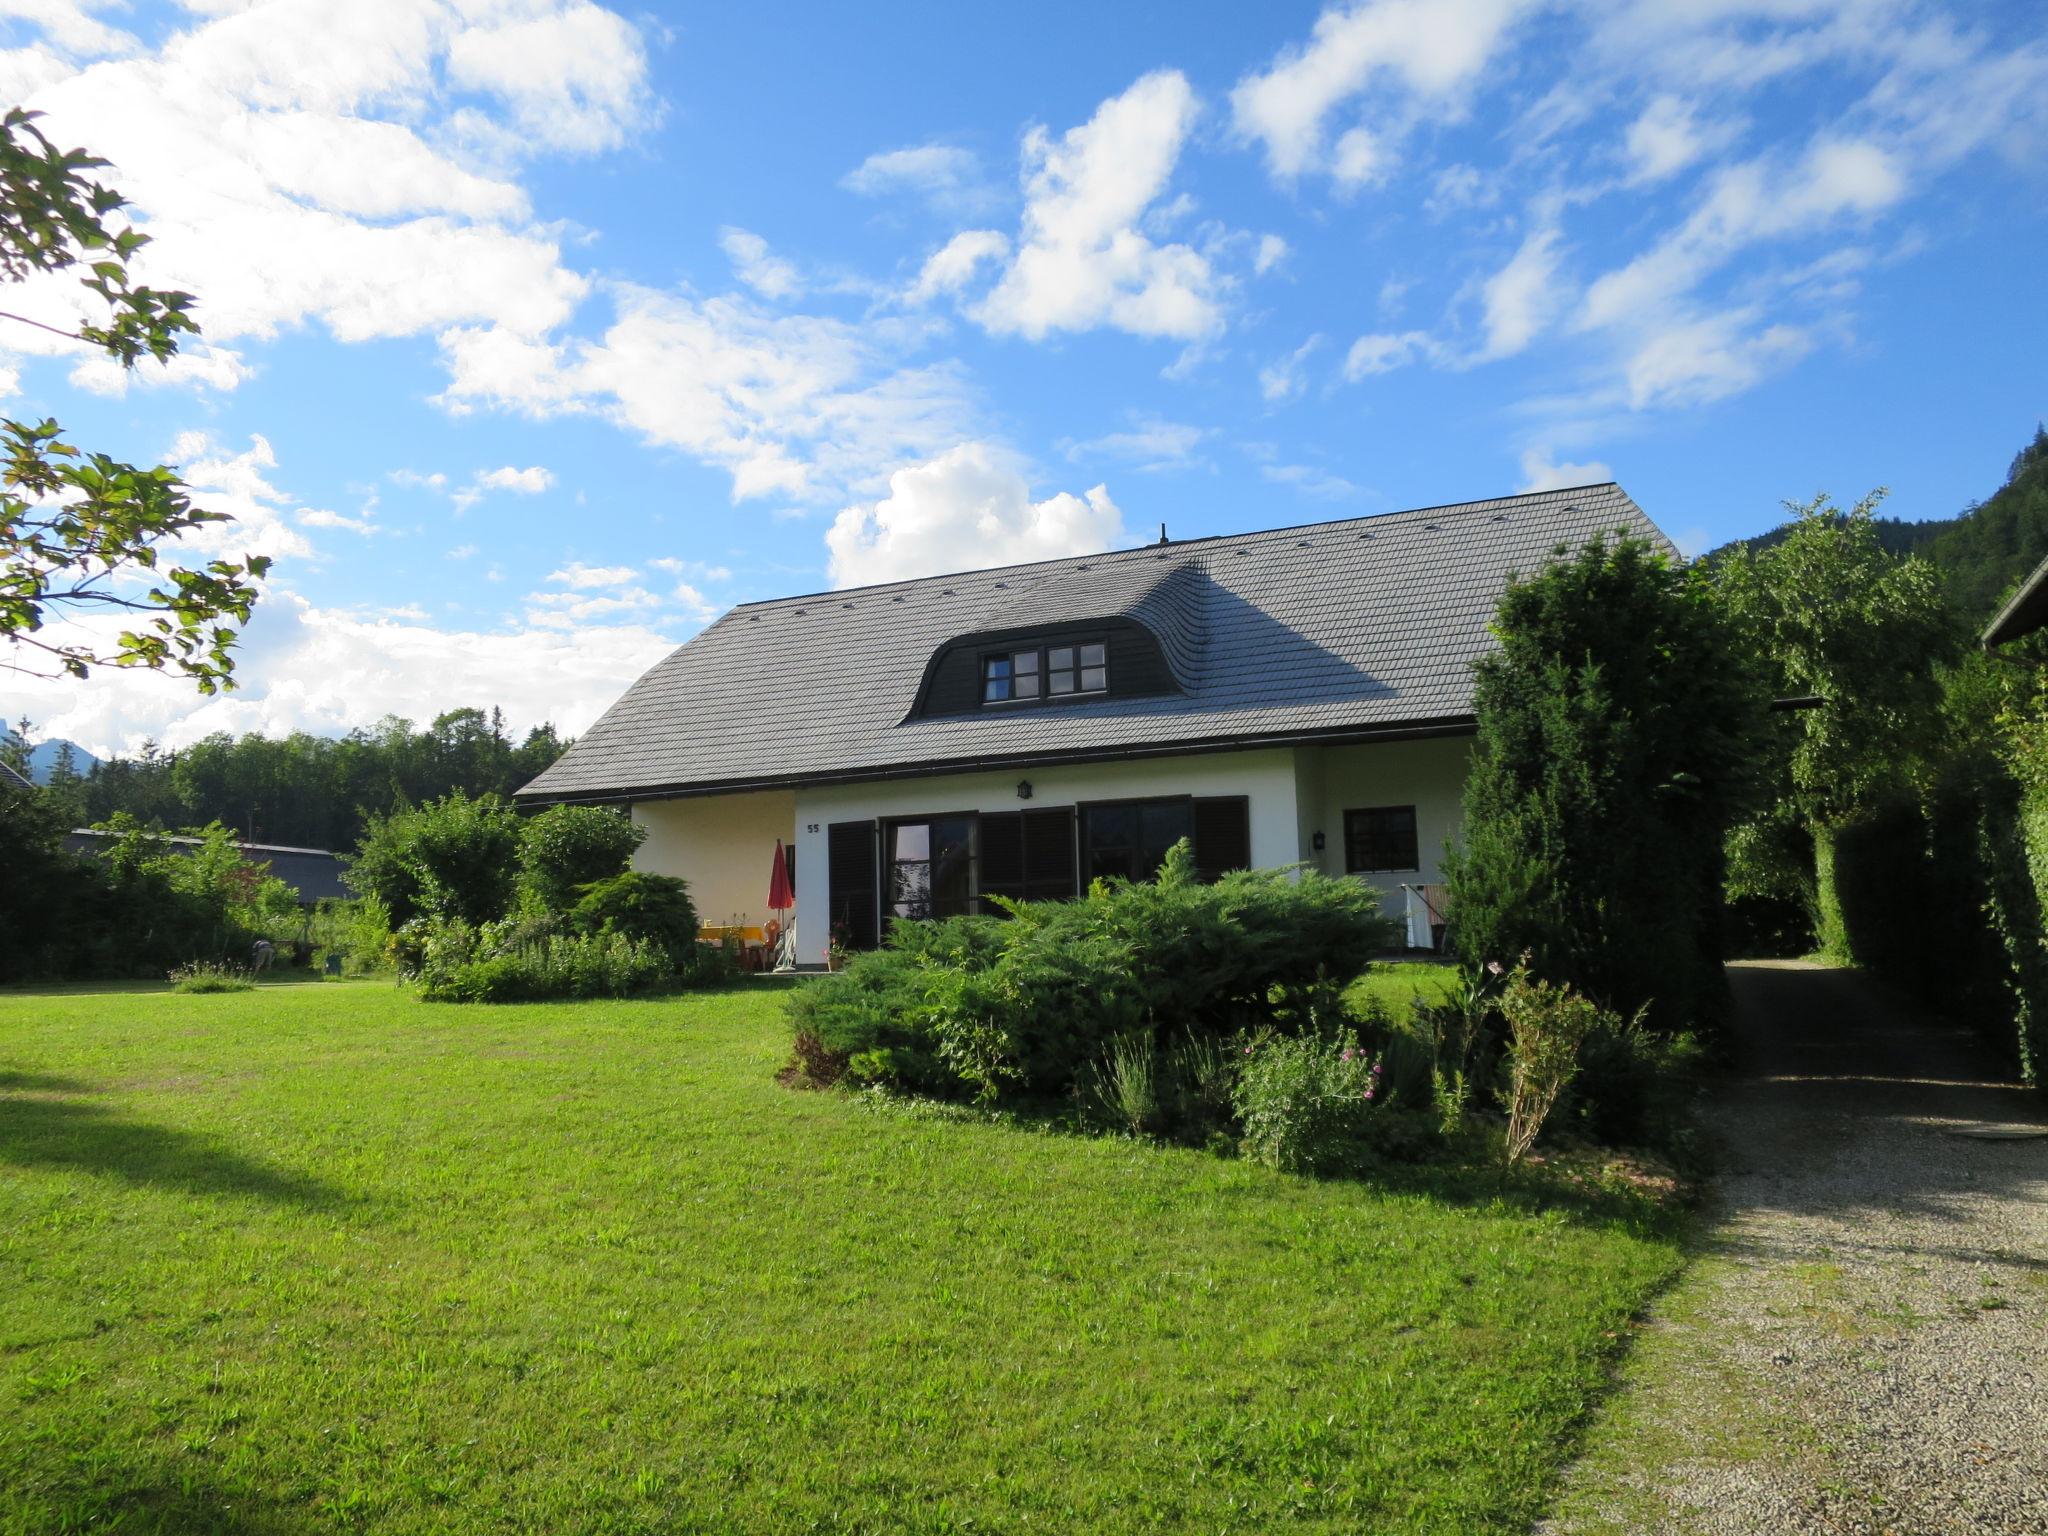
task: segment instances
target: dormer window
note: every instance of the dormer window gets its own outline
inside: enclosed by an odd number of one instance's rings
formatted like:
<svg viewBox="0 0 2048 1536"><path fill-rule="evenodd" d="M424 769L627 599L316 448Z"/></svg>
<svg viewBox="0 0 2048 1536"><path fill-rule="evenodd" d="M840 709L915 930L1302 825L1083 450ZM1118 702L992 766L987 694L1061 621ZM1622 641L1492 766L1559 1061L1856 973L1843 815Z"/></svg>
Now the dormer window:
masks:
<svg viewBox="0 0 2048 1536"><path fill-rule="evenodd" d="M1050 647L1047 652L1048 692L1055 697L1080 693L1098 693L1106 690L1106 647L1101 641L1082 644Z"/></svg>
<svg viewBox="0 0 2048 1536"><path fill-rule="evenodd" d="M1063 698L1107 692L1106 643L1096 641L1006 650L981 656L981 700L984 705L1038 702L1050 698Z"/></svg>
<svg viewBox="0 0 2048 1536"><path fill-rule="evenodd" d="M983 658L983 703L999 703L1036 700L1041 696L1041 656L1037 648L989 655Z"/></svg>

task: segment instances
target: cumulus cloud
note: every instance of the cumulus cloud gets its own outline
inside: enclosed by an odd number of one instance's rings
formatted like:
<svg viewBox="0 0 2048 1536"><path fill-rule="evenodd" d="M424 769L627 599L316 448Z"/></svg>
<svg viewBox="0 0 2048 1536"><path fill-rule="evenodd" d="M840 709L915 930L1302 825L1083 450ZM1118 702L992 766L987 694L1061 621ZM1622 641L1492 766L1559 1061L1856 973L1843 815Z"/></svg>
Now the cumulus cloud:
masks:
<svg viewBox="0 0 2048 1536"><path fill-rule="evenodd" d="M523 468L505 466L477 473L474 484L484 490L497 490L523 495L542 494L555 484L552 472L543 466L530 466Z"/></svg>
<svg viewBox="0 0 2048 1536"><path fill-rule="evenodd" d="M1305 44L1287 46L1266 70L1243 78L1231 93L1234 127L1242 138L1262 144L1270 172L1284 181L1324 169L1352 187L1383 177L1388 165L1387 139L1406 131L1420 110L1441 107L1472 82L1494 52L1521 5L1514 0L1363 0L1323 10ZM1327 122L1341 106L1370 93L1378 116L1343 133L1333 153L1327 141Z"/></svg>
<svg viewBox="0 0 2048 1536"><path fill-rule="evenodd" d="M1034 502L1022 469L989 443L970 442L890 476L887 495L871 504L851 506L840 512L826 535L833 584L843 587L1097 551L1127 542L1120 512L1102 484L1078 496L1064 491Z"/></svg>
<svg viewBox="0 0 2048 1536"><path fill-rule="evenodd" d="M63 66L30 70L25 103L44 112L53 139L92 144L153 241L136 262L139 277L195 292L210 345L168 377L229 389L247 375L236 344L317 323L343 342L427 334L459 326L535 337L565 322L589 290L588 280L564 264L557 234L534 223L526 193L506 170L535 153L609 149L651 120L644 51L635 28L586 0L505 0L460 8L394 0L339 5L290 0L198 19L154 49L79 32L75 11L29 7L46 24L42 52ZM76 284L47 277L18 286L11 306L56 325L76 324ZM26 335L8 338L17 351L72 355L69 343ZM76 377L87 388L126 388L120 374L88 363Z"/></svg>
<svg viewBox="0 0 2048 1536"><path fill-rule="evenodd" d="M561 584L578 591L621 586L637 580L640 574L637 568L629 566L596 567L572 561L552 572L547 579L551 582Z"/></svg>
<svg viewBox="0 0 2048 1536"><path fill-rule="evenodd" d="M1417 329L1401 333L1374 333L1360 337L1347 352L1343 370L1345 379L1351 382L1404 367L1420 358L1440 358L1443 354L1442 348L1429 333Z"/></svg>
<svg viewBox="0 0 2048 1536"><path fill-rule="evenodd" d="M1106 326L1142 336L1195 340L1213 333L1221 323L1220 281L1207 257L1185 243L1159 244L1141 226L1165 192L1198 111L1194 93L1179 71L1162 71L1144 76L1120 95L1103 102L1088 122L1055 139L1042 125L1027 133L1023 149L1025 206L1016 253L992 290L970 313L991 332L1040 339L1056 331L1076 332Z"/></svg>
<svg viewBox="0 0 2048 1536"><path fill-rule="evenodd" d="M1300 464L1264 464L1260 470L1261 477L1272 483L1284 486L1313 499L1329 501L1347 500L1359 494L1361 489L1351 481L1319 467Z"/></svg>
<svg viewBox="0 0 2048 1536"><path fill-rule="evenodd" d="M1700 123L1691 103L1669 93L1657 96L1629 126L1625 136L1625 153L1631 181L1640 184L1666 180L1731 142L1739 128L1733 123Z"/></svg>
<svg viewBox="0 0 2048 1536"><path fill-rule="evenodd" d="M677 448L730 472L735 502L765 497L815 505L873 488L888 469L957 441L973 413L956 368L944 365L916 368L901 361L923 334L912 326L775 312L737 294L703 298L620 284L614 291L616 317L601 338L507 344L502 334L456 333L445 338L453 376L442 400L458 410L486 406L539 417L595 409L651 444Z"/></svg>

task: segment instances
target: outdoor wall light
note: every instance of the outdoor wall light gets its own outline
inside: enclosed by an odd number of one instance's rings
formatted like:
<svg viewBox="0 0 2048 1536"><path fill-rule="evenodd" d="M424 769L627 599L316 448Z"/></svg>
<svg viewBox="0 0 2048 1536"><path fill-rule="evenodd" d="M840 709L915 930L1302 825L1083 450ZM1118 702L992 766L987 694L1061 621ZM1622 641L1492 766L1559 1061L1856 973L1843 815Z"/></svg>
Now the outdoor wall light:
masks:
<svg viewBox="0 0 2048 1536"><path fill-rule="evenodd" d="M1319 852L1324 850L1326 845L1325 832L1317 831L1312 834L1312 850Z"/></svg>
<svg viewBox="0 0 2048 1536"><path fill-rule="evenodd" d="M1033 786L1029 780L1022 780L1017 785L1016 794L1019 799L1028 800L1033 797Z"/></svg>

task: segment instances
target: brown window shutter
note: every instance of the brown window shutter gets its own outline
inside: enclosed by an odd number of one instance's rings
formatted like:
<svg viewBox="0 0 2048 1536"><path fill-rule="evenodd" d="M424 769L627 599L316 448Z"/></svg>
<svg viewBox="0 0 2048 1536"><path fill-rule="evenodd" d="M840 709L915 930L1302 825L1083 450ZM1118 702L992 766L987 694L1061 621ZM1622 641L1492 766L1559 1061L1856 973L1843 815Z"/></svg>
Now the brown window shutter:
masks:
<svg viewBox="0 0 2048 1536"><path fill-rule="evenodd" d="M1249 803L1246 797L1197 798L1193 803L1193 845L1197 867L1203 880L1211 883L1227 871L1250 868L1249 825Z"/></svg>
<svg viewBox="0 0 2048 1536"><path fill-rule="evenodd" d="M880 941L877 887L878 827L872 820L829 824L827 852L828 917L834 933L841 934L849 948L864 950L875 949Z"/></svg>
<svg viewBox="0 0 2048 1536"><path fill-rule="evenodd" d="M1077 896L1074 815L1071 807L1024 812L1021 818L1024 858L1028 884L1027 894L1034 900L1064 900Z"/></svg>

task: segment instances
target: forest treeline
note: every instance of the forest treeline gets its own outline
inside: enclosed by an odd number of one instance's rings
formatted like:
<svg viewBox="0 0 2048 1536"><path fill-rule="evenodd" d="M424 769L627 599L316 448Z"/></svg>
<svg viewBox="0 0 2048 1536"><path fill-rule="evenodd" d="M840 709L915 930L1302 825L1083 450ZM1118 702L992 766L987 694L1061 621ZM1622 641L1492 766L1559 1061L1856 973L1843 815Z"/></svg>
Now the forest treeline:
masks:
<svg viewBox="0 0 2048 1536"><path fill-rule="evenodd" d="M356 846L368 819L459 791L469 796L512 794L557 759L570 743L544 723L515 740L498 709L461 708L441 714L423 729L396 716L334 738L296 731L282 737L217 733L172 753L147 742L136 756L108 758L81 776L60 753L46 790L72 826L96 825L123 811L144 825L170 831L221 823L247 841L348 851ZM9 732L17 748L29 730Z"/></svg>
<svg viewBox="0 0 2048 1536"><path fill-rule="evenodd" d="M1893 555L1920 555L1943 572L1949 594L1959 614L1981 628L2017 583L2048 555L2048 429L2038 427L2033 439L2014 457L2002 486L1990 497L1952 518L1911 521L1881 517L1872 520L1880 543ZM1789 523L1764 535L1722 546L1707 557L1711 564L1740 547L1760 552L1780 542L1794 524Z"/></svg>

